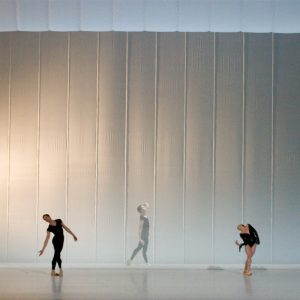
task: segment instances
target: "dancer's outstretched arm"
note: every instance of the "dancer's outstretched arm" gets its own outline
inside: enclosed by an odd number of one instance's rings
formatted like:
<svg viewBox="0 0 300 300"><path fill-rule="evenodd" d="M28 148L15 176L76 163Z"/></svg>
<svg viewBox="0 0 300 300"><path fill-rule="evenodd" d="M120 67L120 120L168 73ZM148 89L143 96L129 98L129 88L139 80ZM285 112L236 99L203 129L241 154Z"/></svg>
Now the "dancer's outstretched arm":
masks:
<svg viewBox="0 0 300 300"><path fill-rule="evenodd" d="M73 236L74 241L77 241L78 240L75 234L62 222L62 226L69 234Z"/></svg>
<svg viewBox="0 0 300 300"><path fill-rule="evenodd" d="M42 249L39 251L39 256L41 256L42 255L44 251L47 246L50 236L50 232L48 230L46 236Z"/></svg>

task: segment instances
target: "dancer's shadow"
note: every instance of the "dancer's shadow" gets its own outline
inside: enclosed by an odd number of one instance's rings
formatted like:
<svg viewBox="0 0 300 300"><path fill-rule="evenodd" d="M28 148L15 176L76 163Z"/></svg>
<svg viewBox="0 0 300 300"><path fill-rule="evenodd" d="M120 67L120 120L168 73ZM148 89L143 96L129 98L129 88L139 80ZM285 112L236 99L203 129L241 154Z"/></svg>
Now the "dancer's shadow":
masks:
<svg viewBox="0 0 300 300"><path fill-rule="evenodd" d="M141 297L141 299L148 299L148 276L148 270L141 270L143 271L132 272L130 273L130 277L133 285L136 290L136 291Z"/></svg>
<svg viewBox="0 0 300 300"><path fill-rule="evenodd" d="M248 276L244 276L244 283L245 293L250 296L253 294L252 282L252 278Z"/></svg>

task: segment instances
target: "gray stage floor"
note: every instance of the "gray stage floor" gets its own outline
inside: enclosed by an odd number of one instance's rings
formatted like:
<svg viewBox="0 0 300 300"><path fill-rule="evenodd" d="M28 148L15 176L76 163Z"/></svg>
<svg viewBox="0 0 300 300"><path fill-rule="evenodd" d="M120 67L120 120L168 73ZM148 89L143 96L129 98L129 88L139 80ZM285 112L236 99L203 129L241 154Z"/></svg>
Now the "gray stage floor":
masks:
<svg viewBox="0 0 300 300"><path fill-rule="evenodd" d="M169 300L174 299L186 300L193 299L203 299L207 300L218 299L242 300L249 299L296 300L300 299L300 270L255 270L252 277L244 277L238 269L221 270L187 269L149 268L145 269L140 268L100 269L79 269L71 268L65 269L63 278L50 276L49 270L41 268L0 268L0 299L8 300L13 299L40 300L49 299L88 300L95 299L99 300L122 299L130 300L141 299Z"/></svg>

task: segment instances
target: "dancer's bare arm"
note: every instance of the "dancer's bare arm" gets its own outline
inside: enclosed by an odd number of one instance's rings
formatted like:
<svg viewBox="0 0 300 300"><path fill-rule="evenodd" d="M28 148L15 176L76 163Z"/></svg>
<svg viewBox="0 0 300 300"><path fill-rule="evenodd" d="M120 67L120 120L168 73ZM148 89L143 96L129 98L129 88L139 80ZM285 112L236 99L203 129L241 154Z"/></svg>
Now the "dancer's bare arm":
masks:
<svg viewBox="0 0 300 300"><path fill-rule="evenodd" d="M39 256L41 256L42 255L44 251L47 246L50 236L50 232L48 230L46 236L42 249L39 251Z"/></svg>
<svg viewBox="0 0 300 300"><path fill-rule="evenodd" d="M69 234L73 236L74 241L77 241L78 240L75 234L62 222L62 226Z"/></svg>

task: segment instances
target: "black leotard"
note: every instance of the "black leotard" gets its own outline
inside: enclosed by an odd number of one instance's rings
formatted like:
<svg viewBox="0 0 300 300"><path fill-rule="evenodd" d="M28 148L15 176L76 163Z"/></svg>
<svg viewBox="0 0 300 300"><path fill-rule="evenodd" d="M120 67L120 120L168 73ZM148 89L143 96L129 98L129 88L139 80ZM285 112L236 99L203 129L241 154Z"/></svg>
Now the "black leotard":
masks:
<svg viewBox="0 0 300 300"><path fill-rule="evenodd" d="M249 234L247 233L241 233L240 236L242 238L243 242L244 243L240 244L239 249L240 251L243 246L248 245L251 247L255 244L260 244L259 236L258 235L256 230L249 224L248 223L249 230Z"/></svg>
<svg viewBox="0 0 300 300"><path fill-rule="evenodd" d="M62 220L61 219L57 219L56 221L55 219L56 225L49 225L47 229L48 232L52 232L54 235L54 237L58 237L56 238L63 236Z"/></svg>
<svg viewBox="0 0 300 300"><path fill-rule="evenodd" d="M52 262L52 270L56 269L55 268L56 263L58 263L59 268L61 268L62 261L61 260L60 254L62 250L64 242L64 237L62 225L62 221L61 219L57 219L56 221L55 219L56 225L49 225L47 230L48 232L52 232L54 235L52 241L54 248L54 254Z"/></svg>

